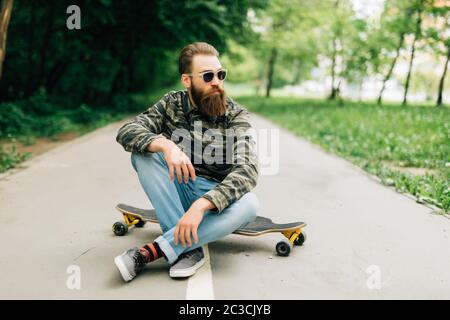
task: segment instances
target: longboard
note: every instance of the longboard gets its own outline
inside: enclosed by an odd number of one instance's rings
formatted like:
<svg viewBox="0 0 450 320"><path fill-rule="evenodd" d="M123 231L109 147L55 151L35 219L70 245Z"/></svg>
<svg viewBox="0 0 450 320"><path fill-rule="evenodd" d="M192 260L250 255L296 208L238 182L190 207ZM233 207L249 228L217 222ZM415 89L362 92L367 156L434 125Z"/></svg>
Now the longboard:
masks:
<svg viewBox="0 0 450 320"><path fill-rule="evenodd" d="M262 216L257 216L255 220L249 223L243 227L238 229L232 233L245 236L257 236L268 233L281 233L285 238L281 241L277 243L276 248L277 253L282 256L288 256L293 246L302 246L306 239L306 235L302 230L307 224L303 222L294 222L281 224L275 223L270 219ZM155 209L143 209L124 204L117 204L116 209L123 214L124 222L120 221L113 224L113 233L118 236L124 236L128 231L129 227L135 226L138 227L143 227L148 222L155 223L159 223Z"/></svg>

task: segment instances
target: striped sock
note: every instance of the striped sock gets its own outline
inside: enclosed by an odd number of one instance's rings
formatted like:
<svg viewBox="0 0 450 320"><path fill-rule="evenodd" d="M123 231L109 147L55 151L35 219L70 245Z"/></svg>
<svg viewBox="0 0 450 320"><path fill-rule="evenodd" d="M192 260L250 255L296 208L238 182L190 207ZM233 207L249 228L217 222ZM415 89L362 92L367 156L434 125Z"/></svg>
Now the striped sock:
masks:
<svg viewBox="0 0 450 320"><path fill-rule="evenodd" d="M154 243L149 243L143 246L139 249L140 253L145 257L146 263L156 260L159 258L164 257L164 255L157 242L152 242Z"/></svg>

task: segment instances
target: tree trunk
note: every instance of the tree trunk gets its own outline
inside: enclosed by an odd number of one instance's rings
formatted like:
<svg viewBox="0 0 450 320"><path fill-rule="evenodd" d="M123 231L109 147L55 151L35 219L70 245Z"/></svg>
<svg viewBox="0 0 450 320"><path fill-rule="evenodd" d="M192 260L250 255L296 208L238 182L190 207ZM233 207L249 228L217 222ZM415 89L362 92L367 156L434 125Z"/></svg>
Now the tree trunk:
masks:
<svg viewBox="0 0 450 320"><path fill-rule="evenodd" d="M3 65L3 64L5 57L6 51L7 31L11 15L13 4L13 0L1 0L0 13L0 79L2 75Z"/></svg>
<svg viewBox="0 0 450 320"><path fill-rule="evenodd" d="M383 103L382 102L382 98L386 85L387 82L390 78L392 74L397 61L400 53L401 48L403 44L404 38L404 34L403 32L400 36L400 39L396 50L396 54L395 57L392 62L388 72L383 80L382 88L381 88L377 102L379 104Z"/></svg>
<svg viewBox="0 0 450 320"><path fill-rule="evenodd" d="M272 48L270 57L268 65L268 80L266 90L266 97L270 97L270 92L272 88L273 82L273 76L276 58L277 58L277 53L278 53L276 48Z"/></svg>
<svg viewBox="0 0 450 320"><path fill-rule="evenodd" d="M292 85L294 86L295 85L299 82L300 78L301 70L301 63L300 59L296 59L294 63L294 76L292 81L291 84Z"/></svg>
<svg viewBox="0 0 450 320"><path fill-rule="evenodd" d="M341 88L342 79L340 79L336 88L335 89L335 99L338 103L338 106L342 107L343 105L343 99L342 99L340 91L341 91L340 86Z"/></svg>
<svg viewBox="0 0 450 320"><path fill-rule="evenodd" d="M333 43L332 59L331 74L332 78L331 85L331 92L328 98L330 100L334 100L338 95L339 97L339 93L340 81L337 88L336 86L335 88L335 80L336 76L335 71L336 65L337 51L337 47L338 33L334 25L333 27L333 34L332 45ZM336 0L334 4L337 12L338 9L340 0Z"/></svg>
<svg viewBox="0 0 450 320"><path fill-rule="evenodd" d="M334 85L335 81L335 71L337 50L336 47L336 38L333 38L333 47L332 58L331 75L332 79L331 80L331 92L328 99L330 100L334 100L336 97L336 91L337 91Z"/></svg>
<svg viewBox="0 0 450 320"><path fill-rule="evenodd" d="M413 62L415 54L415 48L416 42L419 36L421 25L421 18L422 20L421 12L421 8L419 8L418 11L418 16L416 24L416 30L412 46L410 61L409 66L405 87L403 102L402 104L405 105L407 104L407 96L409 88L410 79L412 70Z"/></svg>
<svg viewBox="0 0 450 320"><path fill-rule="evenodd" d="M443 91L446 74L450 58L450 46L446 49L448 49L447 53L447 57L442 75L439 83L438 96L436 106L441 106L443 101Z"/></svg>

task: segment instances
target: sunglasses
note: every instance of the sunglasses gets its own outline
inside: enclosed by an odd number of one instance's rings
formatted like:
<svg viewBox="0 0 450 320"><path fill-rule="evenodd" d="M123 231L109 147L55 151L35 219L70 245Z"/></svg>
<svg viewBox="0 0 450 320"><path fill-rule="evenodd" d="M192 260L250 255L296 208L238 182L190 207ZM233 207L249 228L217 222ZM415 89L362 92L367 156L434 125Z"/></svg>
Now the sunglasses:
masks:
<svg viewBox="0 0 450 320"><path fill-rule="evenodd" d="M196 75L201 76L206 83L211 82L216 74L217 76L217 78L221 81L225 80L225 79L227 75L227 69L222 69L216 72L216 73L212 71L208 71L195 74L191 73L187 74L191 76L192 76Z"/></svg>

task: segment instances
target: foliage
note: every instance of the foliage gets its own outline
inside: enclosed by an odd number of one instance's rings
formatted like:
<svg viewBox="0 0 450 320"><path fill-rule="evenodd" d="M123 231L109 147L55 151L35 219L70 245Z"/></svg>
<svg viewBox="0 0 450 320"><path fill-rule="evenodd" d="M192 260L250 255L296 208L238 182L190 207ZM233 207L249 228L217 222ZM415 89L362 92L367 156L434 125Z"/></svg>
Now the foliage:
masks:
<svg viewBox="0 0 450 320"><path fill-rule="evenodd" d="M373 174L377 175L388 184L392 184L398 189L412 194L422 201L429 201L448 212L450 208L450 169L449 165L450 145L447 140L450 135L450 112L448 108L438 110L428 107L410 107L406 109L396 105L379 106L372 104L366 104L346 102L345 108L340 108L338 103L284 98L265 99L258 97L242 97L237 100L251 110L263 115L301 136L321 145L324 149L346 158ZM416 175L409 173L408 168L425 168L425 175Z"/></svg>
<svg viewBox="0 0 450 320"><path fill-rule="evenodd" d="M155 0L114 1L110 0L85 0L78 3L81 10L81 30L67 30L66 25L66 8L74 2L65 0L29 1L15 1L8 33L7 53L4 68L4 73L0 81L0 96L4 102L29 98L42 89L50 96L62 97L77 106L83 103L91 105L110 104L114 96L145 91L173 84L178 78L177 54L182 47L193 41L206 41L212 44L220 51L226 51L226 38L233 38L237 41L245 41L251 32L246 23L246 13L251 6L258 7L265 5L264 0L214 0L181 1Z"/></svg>
<svg viewBox="0 0 450 320"><path fill-rule="evenodd" d="M9 169L13 168L19 163L27 159L31 156L29 153L22 154L17 152L15 146L11 147L13 148L7 149L0 145L0 173L1 173Z"/></svg>
<svg viewBox="0 0 450 320"><path fill-rule="evenodd" d="M139 94L123 96L117 95L109 108L94 107L82 103L79 107L69 108L50 99L46 96L45 92L40 92L29 98L12 102L0 103L0 173L14 167L32 155L28 153L18 153L15 147L15 143L19 142L24 145L33 145L37 137L49 137L56 140L58 134L67 132L83 134L97 128L143 111L147 107L160 99L170 88L163 88L154 91L150 94ZM6 148L2 146L2 142L12 143L12 147ZM50 110L44 115L37 106L43 105L43 110ZM23 110L27 110L26 114Z"/></svg>
<svg viewBox="0 0 450 320"><path fill-rule="evenodd" d="M272 0L267 7L252 11L255 13L248 19L256 35L253 41L246 46L252 49L256 58L260 63L258 79L268 81L268 65L274 49L277 50L277 55L274 68L276 70L273 76L273 87L279 87L288 84L298 83L301 80L306 80L309 76L311 69L317 65L318 46L316 30L317 20L316 11L312 8L316 7L317 1L310 0L300 1L294 1Z"/></svg>

